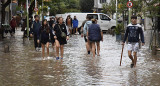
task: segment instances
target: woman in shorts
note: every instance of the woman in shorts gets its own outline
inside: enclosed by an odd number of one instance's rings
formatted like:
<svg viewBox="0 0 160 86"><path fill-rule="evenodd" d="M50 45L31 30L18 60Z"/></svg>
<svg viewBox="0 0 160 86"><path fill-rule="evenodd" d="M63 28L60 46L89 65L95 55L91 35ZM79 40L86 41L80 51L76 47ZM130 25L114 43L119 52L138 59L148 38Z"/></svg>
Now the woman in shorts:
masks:
<svg viewBox="0 0 160 86"><path fill-rule="evenodd" d="M43 19L42 25L39 30L38 33L38 37L36 38L38 38L37 42L40 43L41 43L42 49L42 55L44 61L45 59L45 46L46 44L47 51L47 55L49 58L49 40L50 42L49 37L54 35L52 33L52 32L50 28L46 19L44 21Z"/></svg>
<svg viewBox="0 0 160 86"><path fill-rule="evenodd" d="M56 47L56 60L59 60L60 59L59 56L59 50L60 48L61 56L61 60L62 58L63 60L64 46L66 43L67 45L67 40L69 40L69 33L66 26L63 22L63 18L61 17L58 18L58 23L55 25L54 30L54 35ZM67 36L66 37L62 37L62 33L63 33Z"/></svg>

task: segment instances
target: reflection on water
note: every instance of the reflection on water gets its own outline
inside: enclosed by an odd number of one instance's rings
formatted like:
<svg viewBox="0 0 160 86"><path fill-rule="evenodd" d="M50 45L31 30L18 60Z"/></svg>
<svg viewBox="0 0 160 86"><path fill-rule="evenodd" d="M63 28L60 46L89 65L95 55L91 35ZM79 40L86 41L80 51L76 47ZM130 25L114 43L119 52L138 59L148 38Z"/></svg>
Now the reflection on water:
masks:
<svg viewBox="0 0 160 86"><path fill-rule="evenodd" d="M91 85L100 86L153 86L160 85L159 79L160 75L160 62L159 64L160 59L157 57L152 57L148 51L149 37L147 34L150 32L146 32L145 36L146 38L146 45L142 48L138 54L138 58L137 67L132 69L130 67L131 62L128 57L127 52L127 47L125 45L123 58L121 68L119 65L120 56L122 47L119 43L115 42L115 37L108 35L104 35L104 42L101 42L101 52L99 57L92 58L92 55L87 55L85 47L84 39L77 35L73 36L68 42L64 49L65 50L64 59L56 61L55 56L55 52L50 46L50 59L43 61L41 57L41 52L34 52L33 41L34 40L22 39L22 34L19 30L17 35L13 38L8 38L0 42L0 86L93 86ZM4 43L10 45L10 52L5 54L3 51L3 47Z"/></svg>

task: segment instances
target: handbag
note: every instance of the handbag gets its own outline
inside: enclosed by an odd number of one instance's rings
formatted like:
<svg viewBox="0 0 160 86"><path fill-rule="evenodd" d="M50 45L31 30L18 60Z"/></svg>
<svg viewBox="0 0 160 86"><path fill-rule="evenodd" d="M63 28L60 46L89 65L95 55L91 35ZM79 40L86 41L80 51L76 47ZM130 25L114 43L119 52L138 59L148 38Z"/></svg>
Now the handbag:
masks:
<svg viewBox="0 0 160 86"><path fill-rule="evenodd" d="M63 32L62 31L60 26L58 25L60 29L61 33L61 37L64 38L66 38L66 34Z"/></svg>

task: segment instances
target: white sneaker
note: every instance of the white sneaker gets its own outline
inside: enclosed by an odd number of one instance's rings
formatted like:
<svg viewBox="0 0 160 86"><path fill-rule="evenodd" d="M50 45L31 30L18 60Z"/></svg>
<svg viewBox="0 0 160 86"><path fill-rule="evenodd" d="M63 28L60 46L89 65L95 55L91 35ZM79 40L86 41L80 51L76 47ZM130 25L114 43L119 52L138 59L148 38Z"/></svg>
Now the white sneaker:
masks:
<svg viewBox="0 0 160 86"><path fill-rule="evenodd" d="M43 58L42 58L43 61L47 59Z"/></svg>
<svg viewBox="0 0 160 86"><path fill-rule="evenodd" d="M40 48L38 48L38 51L41 52L43 50Z"/></svg>
<svg viewBox="0 0 160 86"><path fill-rule="evenodd" d="M53 57L49 57L48 55L47 59L51 59Z"/></svg>
<svg viewBox="0 0 160 86"><path fill-rule="evenodd" d="M38 51L39 51L37 47L35 50Z"/></svg>

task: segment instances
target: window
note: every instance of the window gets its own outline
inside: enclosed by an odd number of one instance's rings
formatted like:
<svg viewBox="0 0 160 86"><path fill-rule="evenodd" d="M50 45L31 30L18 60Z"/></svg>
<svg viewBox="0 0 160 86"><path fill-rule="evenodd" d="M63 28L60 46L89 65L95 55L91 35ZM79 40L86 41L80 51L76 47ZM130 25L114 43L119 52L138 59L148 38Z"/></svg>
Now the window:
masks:
<svg viewBox="0 0 160 86"><path fill-rule="evenodd" d="M98 15L96 14L89 14L86 16L91 16L93 20L94 19L97 19L98 21Z"/></svg>
<svg viewBox="0 0 160 86"><path fill-rule="evenodd" d="M104 15L100 15L101 20L106 20L110 21L111 20L108 16Z"/></svg>
<svg viewBox="0 0 160 86"><path fill-rule="evenodd" d="M106 3L106 0L100 0L100 3Z"/></svg>

